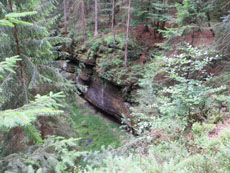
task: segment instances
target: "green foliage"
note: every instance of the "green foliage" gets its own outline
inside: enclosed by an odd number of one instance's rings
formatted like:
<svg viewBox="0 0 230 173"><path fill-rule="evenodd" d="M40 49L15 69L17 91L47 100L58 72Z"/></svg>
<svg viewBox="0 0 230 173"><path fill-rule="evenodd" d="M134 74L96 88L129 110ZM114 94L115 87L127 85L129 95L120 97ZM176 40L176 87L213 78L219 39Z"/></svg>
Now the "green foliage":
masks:
<svg viewBox="0 0 230 173"><path fill-rule="evenodd" d="M173 27L169 27L171 28L165 27L165 30L159 30L159 32L163 34L164 38L168 38L166 39L168 40L162 43L156 44L160 46L161 46L166 50L173 50L177 47L183 46L184 44L184 42L180 40L183 40L183 38L186 38L187 34L192 32L196 27L197 26L191 25L185 25L187 26Z"/></svg>
<svg viewBox="0 0 230 173"><path fill-rule="evenodd" d="M122 133L120 133L117 125L110 123L107 122L97 115L93 115L96 113L88 112L84 112L84 114L78 110L76 109L75 108L74 113L71 117L73 121L73 126L76 130L77 134L81 139L79 145L80 143L81 148L88 151L100 151L102 146L106 147L111 146L115 148L121 146L121 139L120 134L122 137Z"/></svg>
<svg viewBox="0 0 230 173"><path fill-rule="evenodd" d="M215 34L211 27L211 18L210 16L213 11L215 7L214 3L210 3L210 1L206 1L188 0L183 0L182 3L176 3L176 7L177 11L176 15L176 19L169 21L172 23L172 27L168 28L165 30L160 30L160 31L167 40L166 42L160 44L158 44L162 46L167 50L171 50L175 49L175 47L179 46L184 39L190 37L189 34L192 34L192 39L190 44L192 44L193 45L195 37L194 35L196 32L200 32L205 31L209 28L212 33L214 37Z"/></svg>
<svg viewBox="0 0 230 173"><path fill-rule="evenodd" d="M140 47L137 48L136 44L130 45L130 49L132 49L129 53L130 61L129 68L125 68L123 64L123 54L124 54L123 50L125 42L123 33L116 35L116 42L114 45L112 35L109 35L102 38L94 38L90 40L86 41L85 45L83 45L79 51L78 50L79 54L77 58L83 61L95 60L97 65L96 71L100 77L113 82L118 85L125 86L125 85L137 82L140 77L142 76L143 72L143 67L135 60L139 59ZM90 47L89 48L86 53L86 47Z"/></svg>
<svg viewBox="0 0 230 173"><path fill-rule="evenodd" d="M8 20L2 19L0 21L0 26L5 26L14 27L14 25L10 22Z"/></svg>
<svg viewBox="0 0 230 173"><path fill-rule="evenodd" d="M17 18L24 17L37 14L37 12L35 11L31 12L29 12L17 13L13 12L13 13L6 14L5 16L7 19L10 18Z"/></svg>
<svg viewBox="0 0 230 173"><path fill-rule="evenodd" d="M14 56L16 57L6 58L5 61L0 62L0 80L3 81L4 81L4 77L6 73L7 72L14 73L16 72L12 69L16 66L16 62L20 60L18 57L19 56ZM2 104L3 100L2 97L0 97L0 101ZM2 88L0 88L0 93L2 93Z"/></svg>
<svg viewBox="0 0 230 173"><path fill-rule="evenodd" d="M214 7L211 14L212 18L212 20L216 22L217 20L218 22L221 21L222 17L228 15L229 13L229 1L227 0L214 0L210 3L213 3Z"/></svg>
<svg viewBox="0 0 230 173"><path fill-rule="evenodd" d="M60 100L62 94L36 95L35 100L24 106L21 100L21 86L20 73L15 64L20 58L25 75L26 87L29 91L29 97L33 98L36 93L48 92L52 90L62 90L73 95L71 81L64 80L69 74L60 73L53 65L52 61L57 58L68 54L60 53L62 43L69 41L60 36L53 24L59 23L60 18L54 10L56 5L63 4L55 0L35 0L31 1L13 0L15 12L11 14L7 0L0 2L0 44L0 70L2 95L3 101L0 114L0 128L6 131L12 127L23 126L23 130L28 134L30 140L37 142L40 146L28 147L28 152L11 155L0 159L0 166L3 171L14 172L128 172L132 173L155 172L230 172L230 161L229 157L230 133L228 129L216 134L217 138L212 136L218 127L215 123L226 120L220 108L224 105L228 112L230 100L229 96L220 94L227 88L219 86L223 83L210 86L213 76L207 71L213 61L220 61L219 57L213 56L212 52L200 50L189 45L183 49L178 50L178 55L170 58L166 57L159 59L154 59L149 63L150 57L143 66L138 63L139 58L145 48L140 46L133 41L129 45L129 68L123 68L123 58L124 38L122 34L116 36L116 41L115 45L110 34L88 40L79 51L73 53L77 59L92 62L97 61L94 69L100 77L122 87L124 100L128 100L125 95L131 91L135 99L131 102L136 103L132 113L135 132L145 136L122 147L117 149L111 149L111 153L108 157L101 146L112 146L116 148L121 145L121 139L116 128L89 113L77 111L71 115L72 123L80 139L65 139L61 137L50 137L43 141L39 133L32 124L38 116L52 116L62 114ZM134 0L132 4L133 16L131 21L136 25L143 24L147 27L151 26L154 30L154 34L163 33L170 43L176 44L188 34L198 31L209 24L209 13L214 10L212 1L182 0L181 4L176 5L177 9L176 24L172 20L171 28L164 29L166 22L170 20L169 9L174 2L170 0L169 5L158 0L148 0L140 1ZM67 16L73 21L70 36L77 34L81 24L77 23L80 17L80 1L69 0ZM110 32L111 2L100 2L99 28L105 33ZM78 168L79 159L84 153L78 151L78 145L85 150L100 150L100 154L96 153L94 163L103 158L105 162L90 165L84 170ZM228 56L229 16L226 16L220 28L221 42L220 47L223 51ZM87 0L86 9L87 36L91 37L93 32L89 31L93 25L93 0ZM14 27L16 23L22 56L4 59L16 55L15 32ZM125 24L120 18L125 16L122 10L116 9L115 23ZM115 6L119 8L126 5L124 1L117 1ZM81 44L81 36L77 36L77 44ZM56 124L62 130L67 130L60 125ZM228 72L222 79L228 79ZM120 154L123 147L127 149ZM192 131L186 133L185 128ZM175 48L171 45L165 48ZM24 12L34 10L38 12ZM221 1L226 4L226 0Z"/></svg>
<svg viewBox="0 0 230 173"><path fill-rule="evenodd" d="M168 76L174 83L172 86L165 88L162 92L163 95L171 95L168 97L163 97L158 106L161 113L175 117L179 116L180 117L189 118L187 119L191 121L192 115L199 114L201 117L205 115L207 110L209 110L211 106L209 96L224 90L226 87L212 88L206 85L206 81L210 80L213 77L206 70L213 60L218 58L218 55L213 57L209 54L212 53L205 50L200 50L189 45L186 48L181 50L182 52L172 58L164 58L165 66L163 69L163 71L167 72Z"/></svg>
<svg viewBox="0 0 230 173"><path fill-rule="evenodd" d="M42 144L43 143L43 139L41 137L39 131L34 127L36 126L30 125L25 126L27 127L23 127L24 132L27 134L30 140L38 144Z"/></svg>
<svg viewBox="0 0 230 173"><path fill-rule="evenodd" d="M203 50L188 45L184 48L179 50L179 53L173 57L160 57L145 67L145 73L143 79L139 79L139 85L142 87L137 94L137 101L139 105L132 108L133 121L135 125L135 129L138 134L147 133L153 129L161 129L170 136L179 137L181 132L188 128L191 123L195 121L203 121L208 117L214 115L217 117L221 114L220 109L221 105L225 102L228 103L229 97L221 93L227 88L219 84L217 88L207 84L213 78L212 74L208 73L208 69L214 60L218 60L219 56L213 51ZM215 122L214 118L212 122Z"/></svg>
<svg viewBox="0 0 230 173"><path fill-rule="evenodd" d="M82 170L82 172L126 172L131 173L136 172L140 173L149 172L160 172L164 173L173 172L184 172L188 173L201 172L219 172L224 173L230 171L229 162L229 148L230 134L228 129L221 131L218 137L210 137L209 135L217 126L213 124L201 124L195 123L192 128L192 140L187 141L188 143L185 143L186 141L170 140L169 138L165 139L159 138L161 139L154 138L154 134L144 136L144 141L146 145L147 141L155 141L154 144L150 142L150 146L146 148L141 148L141 139L138 140L137 144L137 148L132 151L130 146L127 152L130 154L117 155L118 151L111 152L107 155L102 164L96 168L92 166L88 165L86 169ZM147 140L148 137L151 140ZM136 148L133 145L132 148ZM144 150L144 153L140 152ZM163 135L162 133L159 135Z"/></svg>
<svg viewBox="0 0 230 173"><path fill-rule="evenodd" d="M128 70L128 68L124 68L123 61L120 57L114 56L108 56L102 58L97 61L98 65L98 67L97 72L98 72L100 77L104 78L104 79L112 81L117 84L123 86L130 84L135 83L139 80L138 79L142 77L144 70L143 71L143 66L139 64L130 63L130 66Z"/></svg>
<svg viewBox="0 0 230 173"><path fill-rule="evenodd" d="M33 121L39 116L52 116L59 115L63 113L64 112L57 109L61 106L57 101L57 100L63 97L62 93L58 93L54 94L52 92L48 95L46 95L42 96L38 95L35 97L35 101L31 101L28 105L24 105L24 106L17 109L1 111L0 114L0 128L6 127L7 128L12 128L18 126L23 126L28 125Z"/></svg>
<svg viewBox="0 0 230 173"><path fill-rule="evenodd" d="M187 152L179 143L171 142L163 142L157 146L153 146L148 149L148 154L145 155L140 153L136 151L132 154L127 155L129 156L112 156L111 154L104 160L104 164L98 168L93 169L92 167L88 166L84 172L90 172L94 173L105 172L122 172L133 173L156 172L162 172L162 173L182 171L184 167L180 164L189 156ZM195 156L190 158L191 160L194 159L194 160L200 158L197 156ZM188 162L186 166L190 164Z"/></svg>
<svg viewBox="0 0 230 173"><path fill-rule="evenodd" d="M210 2L206 2L194 0L183 0L183 3L181 4L178 3L176 6L177 8L177 22L179 25L183 25L192 24L202 25L203 22L207 21L206 14L206 13L211 12L213 7L211 3Z"/></svg>
<svg viewBox="0 0 230 173"><path fill-rule="evenodd" d="M63 38L58 36L54 37L49 34L49 32L51 33L50 27L55 23L56 17L49 16L50 14L55 7L54 2L48 1L39 1L35 0L30 3L23 2L25 1L17 2L14 4L16 11L12 13L6 13L11 10L8 7L6 3L4 6L4 10L0 15L6 20L12 24L19 24L17 27L17 32L18 38L21 44L20 48L24 55L30 57L33 62L40 63L46 63L58 56L55 53L58 48L54 46L61 42L65 42ZM9 28L5 26L0 28L3 35L1 35L0 39L3 42L0 47L1 50L4 49L0 55L2 57L9 57L15 55L15 50L16 50L14 42L15 38L14 37L14 29L6 29ZM29 9L32 12L28 12ZM50 19L47 19L48 15ZM13 25L10 26L13 27Z"/></svg>
<svg viewBox="0 0 230 173"><path fill-rule="evenodd" d="M31 23L20 20L14 18L26 17L27 16L36 14L38 12L24 12L22 13L10 13L5 15L5 19L0 20L0 27L1 25L4 26L14 27L14 24L18 24L27 25L31 26L33 24Z"/></svg>
<svg viewBox="0 0 230 173"><path fill-rule="evenodd" d="M80 152L77 146L79 139L72 138L66 139L63 137L50 136L45 140L43 145L39 147L35 146L30 147L26 153L13 154L5 157L3 162L0 161L1 171L8 172L34 172L38 173L43 172L55 172L60 173L68 171L72 171L71 170L77 162L81 156L86 154L86 152Z"/></svg>
<svg viewBox="0 0 230 173"><path fill-rule="evenodd" d="M56 51L61 48L57 45L68 40L58 36L53 36L51 26L56 22L56 17L52 16L51 13L55 7L54 5L55 1L40 1L34 0L29 3L22 1L16 1L13 5L15 13L7 13L11 11L7 2L2 4L3 8L0 13L0 16L12 24L17 24L17 28L9 28L9 26L1 26L0 47L0 59L2 60L6 57L12 56L18 53L15 42L15 29L17 29L17 34L21 54L20 57L24 74L25 86L22 86L20 70L16 69L16 74L5 75L5 80L1 83L3 102L0 109L16 108L16 105L23 106L24 101L23 93L39 87L45 83L51 83L59 87L66 86L70 87L69 83L64 80L61 74L57 73L57 69L53 68L49 63L58 56L63 54ZM51 79L55 76L55 81ZM29 93L29 97L34 97ZM31 9L31 13L27 11ZM18 99L14 99L16 95Z"/></svg>
<svg viewBox="0 0 230 173"><path fill-rule="evenodd" d="M218 44L217 45L220 50L221 50L224 55L224 56L228 57L230 53L230 48L228 44L227 43L230 39L230 34L229 30L230 26L230 15L228 15L222 18L224 20L218 25L220 26L216 28L218 29L217 32L218 39L217 42Z"/></svg>
<svg viewBox="0 0 230 173"><path fill-rule="evenodd" d="M135 14L135 16L133 16L133 23L136 25L143 24L147 27L150 26L154 28L156 30L165 28L164 27L164 23L170 19L170 15L168 14L169 8L170 6L161 1L157 0L146 0L148 1L143 1L141 4L139 1L135 1L133 2L134 10L133 14Z"/></svg>
<svg viewBox="0 0 230 173"><path fill-rule="evenodd" d="M2 81L3 79L3 77L6 72L16 73L15 72L13 69L16 65L16 62L20 60L19 56L15 56L13 57L4 59L6 60L1 62L0 63L0 77Z"/></svg>

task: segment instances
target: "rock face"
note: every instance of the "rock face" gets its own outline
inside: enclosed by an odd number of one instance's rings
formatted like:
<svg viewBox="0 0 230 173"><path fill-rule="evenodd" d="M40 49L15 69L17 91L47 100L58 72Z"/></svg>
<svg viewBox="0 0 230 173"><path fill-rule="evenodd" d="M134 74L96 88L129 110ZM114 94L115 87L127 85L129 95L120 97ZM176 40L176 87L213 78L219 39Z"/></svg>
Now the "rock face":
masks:
<svg viewBox="0 0 230 173"><path fill-rule="evenodd" d="M131 119L128 101L132 100L132 96L128 96L130 92L135 89L137 81L143 76L145 69L144 71L143 65L139 64L139 55L138 51L131 54L129 52L129 68L124 67L123 57L124 51L124 45L122 41L117 41L116 44L112 43L112 42L109 36L95 38L86 44L76 44L74 48L71 53L71 61L80 67L77 72L78 73L76 78L77 84L80 84L86 87L78 87L83 95L85 99L98 108L109 114L119 120L124 119L127 125L131 127Z"/></svg>
<svg viewBox="0 0 230 173"><path fill-rule="evenodd" d="M87 100L92 104L98 108L109 114L113 116L117 119L121 121L122 117L123 118L125 119L125 123L129 126L131 126L131 123L129 122L130 116L130 111L127 105L123 102L122 98L122 94L120 88L98 77L97 76L96 74L92 74L89 79L85 80L86 78L81 75L77 77L77 83L87 87L87 89L80 89L83 94L86 100Z"/></svg>

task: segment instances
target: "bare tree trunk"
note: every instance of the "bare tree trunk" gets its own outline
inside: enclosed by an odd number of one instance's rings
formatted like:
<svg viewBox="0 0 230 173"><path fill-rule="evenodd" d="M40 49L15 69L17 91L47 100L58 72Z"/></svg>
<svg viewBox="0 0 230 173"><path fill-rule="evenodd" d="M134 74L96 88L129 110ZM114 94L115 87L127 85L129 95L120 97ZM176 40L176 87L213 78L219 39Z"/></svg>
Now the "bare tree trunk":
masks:
<svg viewBox="0 0 230 173"><path fill-rule="evenodd" d="M192 35L192 39L191 44L193 47L195 36L195 32L193 28Z"/></svg>
<svg viewBox="0 0 230 173"><path fill-rule="evenodd" d="M95 0L95 29L94 36L96 37L98 34L98 0Z"/></svg>
<svg viewBox="0 0 230 173"><path fill-rule="evenodd" d="M82 13L81 16L82 14L81 18L82 16L82 21L83 33L84 43L86 40L86 24L85 13L85 9L84 0L81 0L82 9Z"/></svg>
<svg viewBox="0 0 230 173"><path fill-rule="evenodd" d="M66 34L68 30L67 29L67 7L66 0L63 0L64 10L64 24L65 32Z"/></svg>
<svg viewBox="0 0 230 173"><path fill-rule="evenodd" d="M115 45L115 31L114 27L115 21L115 0L112 0L112 26L111 27L113 35L113 42Z"/></svg>
<svg viewBox="0 0 230 173"><path fill-rule="evenodd" d="M90 0L88 0L87 3L87 11L89 14L90 10Z"/></svg>
<svg viewBox="0 0 230 173"><path fill-rule="evenodd" d="M215 33L211 26L211 20L210 13L208 11L206 14L208 21L208 27L209 27L213 37L215 37Z"/></svg>
<svg viewBox="0 0 230 173"><path fill-rule="evenodd" d="M22 61L19 61L20 72L23 90L24 94L25 104L28 104L29 102L28 98L28 94L26 85L24 72ZM20 56L21 56L20 42L18 38L18 35L17 26L18 25L14 24L14 36L16 44L17 51L17 55ZM11 12L14 12L13 5L13 4L12 0L9 0L9 1Z"/></svg>
<svg viewBox="0 0 230 173"><path fill-rule="evenodd" d="M128 67L127 61L128 55L128 46L129 36L129 32L130 18L131 4L131 0L129 0L128 13L127 25L126 38L125 54L124 63L125 67Z"/></svg>

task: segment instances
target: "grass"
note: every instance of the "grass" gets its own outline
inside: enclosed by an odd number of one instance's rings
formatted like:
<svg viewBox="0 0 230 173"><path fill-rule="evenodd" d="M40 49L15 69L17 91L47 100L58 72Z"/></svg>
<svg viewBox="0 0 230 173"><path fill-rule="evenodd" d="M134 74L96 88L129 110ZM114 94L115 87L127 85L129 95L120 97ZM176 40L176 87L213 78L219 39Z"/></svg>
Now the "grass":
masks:
<svg viewBox="0 0 230 173"><path fill-rule="evenodd" d="M71 115L73 122L74 127L79 138L80 137L81 138L80 143L80 147L85 150L90 151L98 151L100 150L102 146L108 147L109 146L116 148L122 145L121 138L124 134L119 128L119 125L111 122L108 122L98 115L91 115L95 113L89 112L84 112L84 113L76 108L73 108L74 114Z"/></svg>

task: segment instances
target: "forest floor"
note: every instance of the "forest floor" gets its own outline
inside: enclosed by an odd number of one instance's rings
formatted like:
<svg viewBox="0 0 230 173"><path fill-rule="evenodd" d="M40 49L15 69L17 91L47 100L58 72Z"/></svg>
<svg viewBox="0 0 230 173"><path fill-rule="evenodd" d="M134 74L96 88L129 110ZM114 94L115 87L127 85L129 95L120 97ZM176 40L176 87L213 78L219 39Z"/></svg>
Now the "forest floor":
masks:
<svg viewBox="0 0 230 173"><path fill-rule="evenodd" d="M168 39L160 39L159 37L159 33L156 34L157 37L155 39L154 34L154 29L150 27L148 27L148 31L146 31L146 29L144 25L139 25L137 28L133 29L132 29L134 37L139 41L144 44L153 47L158 47L157 43L162 43L166 41ZM192 32L188 33L185 37L176 39L179 40L184 39L182 40L191 44L193 43L194 46L209 46L213 44L216 40L209 29L202 29L202 30L194 32L194 41L193 39Z"/></svg>
<svg viewBox="0 0 230 173"><path fill-rule="evenodd" d="M128 134L120 128L120 124L112 118L109 117L109 115L106 115L98 110L87 102L85 101L80 102L82 103L77 102L78 104L74 104L72 108L72 113L70 116L73 121L73 128L74 128L76 132L78 137L81 138L80 144L80 148L81 146L83 150L100 151L102 146L106 147L111 146L115 148L116 148L122 145L127 142L128 137L129 139L129 134ZM81 98L78 99L82 100Z"/></svg>

